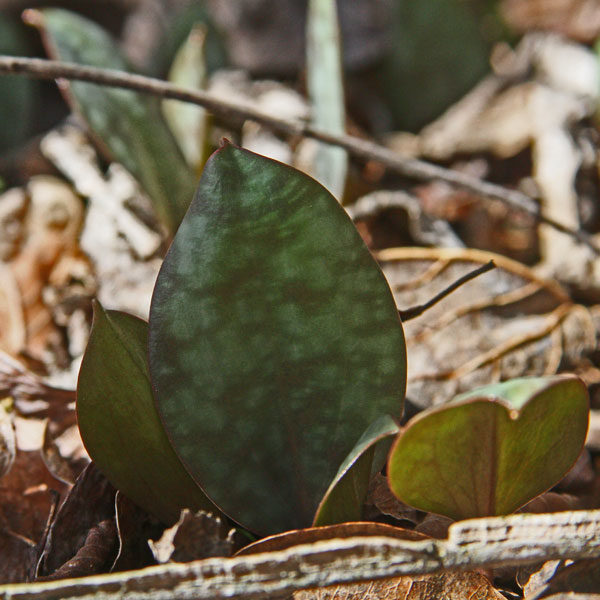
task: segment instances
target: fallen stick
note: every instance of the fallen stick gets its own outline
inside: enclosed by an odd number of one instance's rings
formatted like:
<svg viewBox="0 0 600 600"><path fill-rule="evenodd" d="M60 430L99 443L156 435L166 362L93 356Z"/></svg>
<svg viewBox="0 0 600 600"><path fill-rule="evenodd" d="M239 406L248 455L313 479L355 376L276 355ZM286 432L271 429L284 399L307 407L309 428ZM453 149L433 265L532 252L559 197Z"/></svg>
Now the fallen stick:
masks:
<svg viewBox="0 0 600 600"><path fill-rule="evenodd" d="M207 92L182 88L161 80L118 70L104 69L51 60L0 55L0 74L18 74L41 79L62 79L84 81L102 85L122 88L199 105L220 118L240 118L255 121L283 134L312 138L328 144L344 148L353 156L367 160L373 160L402 175L419 180L442 180L480 195L498 200L515 209L530 215L538 220L574 238L591 249L595 254L600 255L600 248L586 232L570 228L542 214L538 203L531 197L517 190L512 190L451 169L447 169L421 160L407 158L376 143L353 136L332 134L314 127L302 121L281 119L262 112L242 103L228 101Z"/></svg>

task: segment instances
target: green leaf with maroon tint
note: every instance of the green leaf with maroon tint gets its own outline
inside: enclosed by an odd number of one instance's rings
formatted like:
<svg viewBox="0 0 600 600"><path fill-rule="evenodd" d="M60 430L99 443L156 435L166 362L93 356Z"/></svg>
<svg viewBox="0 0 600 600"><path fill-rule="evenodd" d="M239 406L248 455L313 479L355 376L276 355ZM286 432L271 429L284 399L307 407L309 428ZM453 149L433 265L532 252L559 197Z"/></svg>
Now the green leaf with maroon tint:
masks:
<svg viewBox="0 0 600 600"><path fill-rule="evenodd" d="M138 180L152 201L157 216L172 236L175 232L193 196L196 177L187 165L179 148L162 117L160 99L128 90L75 81L68 84L67 97L73 106L85 119L94 135L111 157L124 165ZM41 30L48 53L54 58L64 61L105 68L129 71L129 66L111 36L96 24L72 12L60 9L48 9L41 11L27 10L26 19Z"/></svg>
<svg viewBox="0 0 600 600"><path fill-rule="evenodd" d="M321 500L340 465L370 423L383 414L400 415L406 380L405 341L393 297L382 273L342 207L321 185L294 169L227 143L207 161L196 195L160 270L153 296L149 328L150 370L159 412L173 446L191 474L208 495L225 513L251 531L264 534L310 525Z"/></svg>
<svg viewBox="0 0 600 600"><path fill-rule="evenodd" d="M321 526L361 520L363 507L371 477L382 468L385 463L388 451L392 442L392 437L399 432L399 428L395 420L388 415L384 415L371 424L346 458L342 464L319 505L312 526Z"/></svg>
<svg viewBox="0 0 600 600"><path fill-rule="evenodd" d="M461 519L511 513L557 483L576 461L583 447L588 425L588 398L586 386L575 376L552 376L536 378L522 378L487 386L457 397L450 403L421 413L410 422L393 445L388 464L389 486L400 500L419 509Z"/></svg>
<svg viewBox="0 0 600 600"><path fill-rule="evenodd" d="M132 500L167 524L176 521L182 508L216 510L185 470L170 444L157 414L150 385L147 362L147 324L137 317L117 311L106 311L96 302L92 330L80 371L77 389L77 413L79 429L88 453L112 484Z"/></svg>

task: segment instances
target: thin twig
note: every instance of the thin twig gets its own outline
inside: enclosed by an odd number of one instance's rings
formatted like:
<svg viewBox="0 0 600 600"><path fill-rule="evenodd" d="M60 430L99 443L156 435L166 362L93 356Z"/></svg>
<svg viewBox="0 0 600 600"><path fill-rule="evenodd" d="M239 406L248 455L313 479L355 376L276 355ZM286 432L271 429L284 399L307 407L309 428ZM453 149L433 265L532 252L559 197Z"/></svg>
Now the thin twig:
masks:
<svg viewBox="0 0 600 600"><path fill-rule="evenodd" d="M519 191L506 188L454 170L448 169L423 161L404 157L376 143L348 135L337 135L326 132L300 121L281 119L257 110L246 104L224 100L210 93L178 87L161 80L116 70L91 67L57 61L0 55L0 74L21 74L40 79L64 79L85 81L107 86L117 87L200 105L215 115L225 119L232 117L253 120L281 133L311 138L346 149L352 155L363 159L377 161L393 171L408 177L420 180L430 180L439 179L486 197L493 198L534 217L539 221L573 237L590 248L595 254L600 255L600 248L587 232L572 229L542 214L539 205L533 198Z"/></svg>
<svg viewBox="0 0 600 600"><path fill-rule="evenodd" d="M420 305L414 306L407 309L398 311L401 319L404 322L417 317L446 297L462 285L484 273L489 271L495 268L494 260L490 260L489 262L467 273L459 278L425 303Z"/></svg>

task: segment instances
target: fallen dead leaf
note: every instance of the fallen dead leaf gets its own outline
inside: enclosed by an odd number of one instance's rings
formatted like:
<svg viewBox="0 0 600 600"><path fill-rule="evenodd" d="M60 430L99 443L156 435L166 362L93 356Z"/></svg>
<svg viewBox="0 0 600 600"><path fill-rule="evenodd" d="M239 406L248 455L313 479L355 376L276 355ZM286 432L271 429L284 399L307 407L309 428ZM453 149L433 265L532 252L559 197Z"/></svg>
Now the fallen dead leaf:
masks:
<svg viewBox="0 0 600 600"><path fill-rule="evenodd" d="M8 398L0 401L0 478L7 474L10 470L14 462L17 450L16 445L16 436L13 422L14 418L14 414L12 410L12 400Z"/></svg>
<svg viewBox="0 0 600 600"><path fill-rule="evenodd" d="M113 163L104 174L100 167L98 156L82 131L74 126L65 126L46 135L41 144L42 151L73 184L78 193L88 200L84 226L81 234L81 247L92 263L98 284L96 296L101 303L112 308L126 311L146 318L149 310L150 298L161 261L156 255L160 253L163 240L157 231L149 201L142 193L137 183L121 165Z"/></svg>
<svg viewBox="0 0 600 600"><path fill-rule="evenodd" d="M47 351L59 348L62 341L53 321L52 314L44 299L44 292L54 270L67 256L71 257L78 254L78 238L83 220L83 204L68 185L57 178L46 176L38 176L30 180L27 188L30 199L29 207L25 218L23 240L15 256L9 265L20 292L22 309L26 334L25 347L18 349L41 361L48 360Z"/></svg>
<svg viewBox="0 0 600 600"><path fill-rule="evenodd" d="M68 486L54 478L48 471L38 452L27 452L19 451L16 456L12 469L0 481L0 554L2 558L0 565L0 582L4 583L28 581L35 565L37 554L37 547L46 529L48 519L61 494L66 493Z"/></svg>
<svg viewBox="0 0 600 600"><path fill-rule="evenodd" d="M536 186L532 194L539 197L545 215L575 230L580 228L581 203L576 185L579 174L585 169L595 171L597 163L595 150L587 151L583 136L573 136L573 125L593 116L597 106L600 84L596 55L591 49L553 34L530 31L515 49L495 52L503 58L491 62L497 72L485 79L437 120L425 127L418 137L419 154L431 158L447 160L460 153L490 153L503 158L512 157L525 150L531 151L532 170L521 183ZM545 274L587 290L600 290L600 264L590 249L577 243L574 239L546 225L538 227L539 237L539 252L543 262L540 266ZM563 8L584 5L586 1L552 0L549 9L547 0L518 2L511 6L547 6L540 14L549 14L561 3ZM597 6L593 14L598 15Z"/></svg>
<svg viewBox="0 0 600 600"><path fill-rule="evenodd" d="M380 248L388 245L380 232L382 228L393 228L395 239L398 238L400 228L394 225L406 222L407 233L410 238L410 245L419 245L449 247L463 247L462 243L446 220L427 213L424 209L421 201L417 197L402 191L381 191L374 192L360 198L354 203L345 207L347 212L354 221L359 221L357 226L369 248Z"/></svg>
<svg viewBox="0 0 600 600"><path fill-rule="evenodd" d="M415 526L418 521L417 514L417 510L403 503L389 490L388 478L378 472L370 483L365 503L367 512L372 507L374 514L377 516L381 514L395 519L399 521L407 521Z"/></svg>
<svg viewBox="0 0 600 600"><path fill-rule="evenodd" d="M436 600L447 598L454 600L505 600L504 596L496 590L485 576L477 572L445 572L441 574L396 578L370 582L295 592L293 596L295 600Z"/></svg>
<svg viewBox="0 0 600 600"><path fill-rule="evenodd" d="M551 492L546 492L532 500L520 509L518 512L529 513L544 513L561 512L571 510L577 510L585 508L582 501L579 497L570 494Z"/></svg>
<svg viewBox="0 0 600 600"><path fill-rule="evenodd" d="M77 550L76 554L48 576L36 578L39 581L57 580L84 576L106 572L109 566L113 562L117 544L117 534L114 519L106 519L91 527L82 546Z"/></svg>
<svg viewBox="0 0 600 600"><path fill-rule="evenodd" d="M193 512L188 509L183 509L179 519L174 526L165 530L161 538L156 541L150 540L149 544L156 559L159 563L172 562L187 562L212 557L224 557L231 556L234 547L233 530L228 531L227 527L220 518L204 511Z"/></svg>
<svg viewBox="0 0 600 600"><path fill-rule="evenodd" d="M550 567L545 577L538 581L530 579L524 590L526 600L539 600L554 597L558 594L594 594L600 589L600 561L596 559L578 561L570 564L559 564L553 571Z"/></svg>
<svg viewBox="0 0 600 600"><path fill-rule="evenodd" d="M117 551L117 542L116 527L114 523L115 511L115 490L91 462L79 477L58 510L52 522L39 559L36 576L44 578L52 576L55 572L75 558L80 549L88 545L82 556L72 565L78 576L106 571L114 561ZM90 546L100 546L99 551L93 560L89 554L94 552ZM91 569L85 573L85 568Z"/></svg>
<svg viewBox="0 0 600 600"><path fill-rule="evenodd" d="M157 564L149 543L161 536L164 530L164 525L141 508L128 498L118 491L115 498L116 516L116 521L118 533L119 549L110 571L122 571L141 568L155 564Z"/></svg>
<svg viewBox="0 0 600 600"><path fill-rule="evenodd" d="M460 276L493 259L497 268L468 283L419 317L404 324L408 353L408 382L407 397L421 409L448 401L455 395L492 382L528 375L540 376L554 373L560 368L577 369L577 362L596 349L596 335L589 311L573 303L564 289L554 281L542 279L526 266L501 256L469 249L392 248L375 253L395 294L399 308L403 309L422 304ZM580 334L565 336L565 324L578 330ZM567 345L577 338L576 349Z"/></svg>
<svg viewBox="0 0 600 600"><path fill-rule="evenodd" d="M0 261L8 261L13 257L19 246L23 233L23 218L27 209L28 200L23 188L12 188L1 194L0 195Z"/></svg>
<svg viewBox="0 0 600 600"><path fill-rule="evenodd" d="M517 584L522 588L524 596L531 597L542 591L551 578L564 563L564 561L558 560L547 561L542 564L524 566L519 568L517 572Z"/></svg>
<svg viewBox="0 0 600 600"><path fill-rule="evenodd" d="M583 42L590 43L595 41L600 33L600 6L596 0L503 0L500 4L501 14L508 24L518 32L522 32L534 29L554 31Z"/></svg>

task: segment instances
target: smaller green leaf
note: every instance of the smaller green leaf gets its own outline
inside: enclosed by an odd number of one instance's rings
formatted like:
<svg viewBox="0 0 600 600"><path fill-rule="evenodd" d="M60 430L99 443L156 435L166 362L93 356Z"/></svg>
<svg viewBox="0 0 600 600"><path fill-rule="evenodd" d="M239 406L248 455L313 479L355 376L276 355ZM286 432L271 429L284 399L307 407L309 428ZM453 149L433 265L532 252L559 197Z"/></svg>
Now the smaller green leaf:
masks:
<svg viewBox="0 0 600 600"><path fill-rule="evenodd" d="M77 412L79 429L85 446L90 456L113 485L132 500L167 524L175 523L182 508L201 509L216 512L215 508L185 470L171 446L156 411L149 379L147 360L147 323L131 315L117 311L105 311L97 302L94 307L94 319L90 337L80 370L77 388Z"/></svg>
<svg viewBox="0 0 600 600"><path fill-rule="evenodd" d="M421 413L410 422L394 444L388 461L388 475L391 489L400 500L417 508L459 519L506 514L514 511L557 483L572 466L581 452L587 431L589 407L586 386L575 376L553 376L537 378L523 378L484 387L456 398L453 402Z"/></svg>
<svg viewBox="0 0 600 600"><path fill-rule="evenodd" d="M166 120L187 162L199 174L207 157L208 144L207 137L208 114L205 109L196 105L175 100L163 100L162 105L162 110ZM206 33L206 27L202 25L196 25L193 29L177 53L169 72L169 81L174 84L196 90L205 89L207 77L204 52Z"/></svg>
<svg viewBox="0 0 600 600"><path fill-rule="evenodd" d="M381 469L392 441L391 437L399 432L399 428L395 421L389 415L384 415L373 422L361 437L353 449L344 461L318 507L312 526L321 526L361 520L362 516L362 509L370 480L373 474Z"/></svg>
<svg viewBox="0 0 600 600"><path fill-rule="evenodd" d="M306 34L307 86L312 108L312 121L315 126L330 133L343 135L345 131L345 103L341 43L336 4L335 0L310 0L308 4L307 29ZM348 156L346 150L339 147L318 143L310 174L329 190L341 202L344 192L348 167Z"/></svg>

